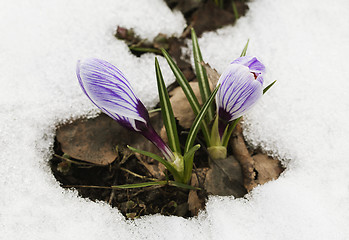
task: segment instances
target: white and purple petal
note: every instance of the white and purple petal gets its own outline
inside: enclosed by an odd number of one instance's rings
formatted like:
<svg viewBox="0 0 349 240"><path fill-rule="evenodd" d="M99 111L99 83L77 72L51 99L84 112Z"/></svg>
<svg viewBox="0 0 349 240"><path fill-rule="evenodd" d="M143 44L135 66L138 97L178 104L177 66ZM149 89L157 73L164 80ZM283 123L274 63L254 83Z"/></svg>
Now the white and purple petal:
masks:
<svg viewBox="0 0 349 240"><path fill-rule="evenodd" d="M111 64L103 60L91 58L84 61L79 61L77 65L77 76L80 85L83 91L94 104L105 113L117 121L121 125L126 128L139 132L156 146L163 154L168 161L173 161L174 156L171 150L165 142L159 136L151 125L149 119L149 114L142 102L135 95L130 84L121 71Z"/></svg>
<svg viewBox="0 0 349 240"><path fill-rule="evenodd" d="M262 95L262 84L258 81L255 80L254 75L250 72L248 68L242 65L236 64L231 64L221 76L219 80L221 86L217 93L216 97L217 109L221 110L221 109L228 113L229 113L229 119L223 119L229 122L238 118L244 114L253 106Z"/></svg>
<svg viewBox="0 0 349 240"><path fill-rule="evenodd" d="M249 68L250 72L254 73L257 81L261 82L262 85L263 83L263 76L262 76L265 72L265 67L256 57L252 56L242 56L244 57L240 57L234 60L231 64L240 64L245 66Z"/></svg>
<svg viewBox="0 0 349 240"><path fill-rule="evenodd" d="M142 103L135 95L130 84L121 71L111 64L103 60L91 58L84 61L79 61L77 67L77 76L81 87L84 92L93 103L104 112L124 126L135 130L140 131L137 127L136 121L142 122L146 124L148 120L148 115L147 111Z"/></svg>
<svg viewBox="0 0 349 240"><path fill-rule="evenodd" d="M232 62L220 77L218 84L221 84L220 88L217 93L216 98L217 109L219 118L219 130L221 137L226 125L231 121L240 117L248 112L256 103L263 94L263 75L265 71L265 66L254 57L240 57Z"/></svg>

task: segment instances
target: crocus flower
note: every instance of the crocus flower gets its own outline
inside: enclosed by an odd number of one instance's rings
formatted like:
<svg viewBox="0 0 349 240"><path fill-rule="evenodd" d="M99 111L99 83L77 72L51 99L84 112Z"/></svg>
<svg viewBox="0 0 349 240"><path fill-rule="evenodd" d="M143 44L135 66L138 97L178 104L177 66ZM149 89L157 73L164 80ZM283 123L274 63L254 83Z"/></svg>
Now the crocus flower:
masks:
<svg viewBox="0 0 349 240"><path fill-rule="evenodd" d="M228 123L229 122L242 116L251 109L263 94L263 75L265 71L265 67L256 57L248 56L240 57L233 61L220 77L218 84L221 84L216 96L216 101L219 119L219 133L221 138Z"/></svg>
<svg viewBox="0 0 349 240"><path fill-rule="evenodd" d="M83 91L92 102L100 109L115 120L121 125L126 128L140 133L154 144L160 150L167 160L172 161L174 156L171 150L165 142L159 136L151 125L149 119L149 115L144 105L134 93L130 84L126 78L120 70L111 64L103 60L91 58L84 61L78 61L77 68L77 76L80 85Z"/></svg>

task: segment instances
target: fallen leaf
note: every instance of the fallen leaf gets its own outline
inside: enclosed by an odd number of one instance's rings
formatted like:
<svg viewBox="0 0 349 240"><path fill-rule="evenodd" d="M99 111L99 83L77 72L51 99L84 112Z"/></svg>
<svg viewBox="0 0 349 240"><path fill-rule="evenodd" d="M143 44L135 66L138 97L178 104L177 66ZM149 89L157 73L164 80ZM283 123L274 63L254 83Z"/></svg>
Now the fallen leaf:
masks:
<svg viewBox="0 0 349 240"><path fill-rule="evenodd" d="M242 168L244 179L244 184L245 188L249 191L255 186L254 180L255 176L254 167L254 161L249 152L245 144L244 138L242 134L241 124L239 123L238 123L234 130L230 139L230 143L231 143L233 153L236 158L240 163Z"/></svg>
<svg viewBox="0 0 349 240"><path fill-rule="evenodd" d="M242 170L239 162L231 155L224 159L212 160L210 164L210 171L209 169L206 175L205 184L206 191L210 194L222 196L230 196L232 195L237 198L244 196L247 192L243 184L243 179Z"/></svg>
<svg viewBox="0 0 349 240"><path fill-rule="evenodd" d="M189 210L192 214L192 215L196 216L200 210L204 209L205 203L205 199L201 195L199 198L199 192L195 190L191 190L189 191L188 200L188 206ZM204 185L207 172L210 168L198 168L192 173L191 182L191 186L196 187L200 187L201 189Z"/></svg>
<svg viewBox="0 0 349 240"><path fill-rule="evenodd" d="M120 126L113 120L102 113L101 115L93 119L81 119L73 122L73 123L64 125L57 129L56 137L61 146L62 151L67 154L76 159L81 160L100 165L108 165L116 159L117 155L115 148L116 144L125 143L125 141L130 140L130 135Z"/></svg>
<svg viewBox="0 0 349 240"><path fill-rule="evenodd" d="M215 30L221 27L229 24L233 24L235 21L235 17L232 13L218 7L214 2L215 1L207 1L204 5L195 12L192 16L191 22L195 29L197 35L199 38L203 32Z"/></svg>
<svg viewBox="0 0 349 240"><path fill-rule="evenodd" d="M269 181L277 179L284 170L284 169L281 165L279 160L272 158L265 154L260 153L253 156L254 162L254 167L257 174L255 182L257 183L255 184L263 184Z"/></svg>
<svg viewBox="0 0 349 240"><path fill-rule="evenodd" d="M211 67L208 63L202 62L201 61L201 65L204 66L205 69L207 74L210 85L211 90L215 89L214 88L217 84L220 77L220 75L217 71L216 69L212 68Z"/></svg>
<svg viewBox="0 0 349 240"><path fill-rule="evenodd" d="M61 146L62 151L73 158L99 165L107 165L113 162L118 156L115 146L122 145L124 146L129 145L136 148L160 154L159 150L149 141L138 133L130 131L122 127L114 120L105 114L102 114L97 117L92 119L79 119L70 124L63 125L57 129L56 137ZM155 114L151 119L152 124L156 130L159 130L162 125L160 114Z"/></svg>
<svg viewBox="0 0 349 240"><path fill-rule="evenodd" d="M243 137L242 132L242 128L239 122L234 130L234 131L230 140L230 143L232 147L233 153L236 158L240 163L242 168L244 179L244 185L247 191L251 191L254 187L260 184L263 184L274 179L277 179L284 169L281 165L280 161L272 158L265 154L261 153L256 154L252 157L248 150Z"/></svg>
<svg viewBox="0 0 349 240"><path fill-rule="evenodd" d="M170 92L171 97L170 100L175 118L177 119L179 123L182 127L187 129L190 128L195 118L195 115L183 91L181 87L177 87ZM191 82L189 83L194 93L198 99L200 104L202 103L201 100L199 87L197 82Z"/></svg>

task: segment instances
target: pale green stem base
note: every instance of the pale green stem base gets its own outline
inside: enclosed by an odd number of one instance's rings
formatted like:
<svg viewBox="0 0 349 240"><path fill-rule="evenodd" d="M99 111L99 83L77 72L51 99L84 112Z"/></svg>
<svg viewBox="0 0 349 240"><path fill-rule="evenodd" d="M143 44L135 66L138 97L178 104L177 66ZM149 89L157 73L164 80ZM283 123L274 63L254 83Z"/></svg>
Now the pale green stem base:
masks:
<svg viewBox="0 0 349 240"><path fill-rule="evenodd" d="M207 148L207 149L210 156L213 160L224 159L227 157L227 148L223 146L214 146Z"/></svg>

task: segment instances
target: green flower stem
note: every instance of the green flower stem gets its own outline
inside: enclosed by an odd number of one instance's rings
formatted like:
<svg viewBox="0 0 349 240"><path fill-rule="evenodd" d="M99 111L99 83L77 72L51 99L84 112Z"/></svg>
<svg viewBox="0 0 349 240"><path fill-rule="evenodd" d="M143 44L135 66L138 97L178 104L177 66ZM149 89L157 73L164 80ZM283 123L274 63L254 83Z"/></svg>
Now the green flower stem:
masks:
<svg viewBox="0 0 349 240"><path fill-rule="evenodd" d="M226 158L227 154L227 149L226 147L222 145L222 143L219 132L218 127L218 123L219 119L218 115L217 115L214 122L212 127L210 143L207 149L209 154L211 158L215 160L218 159L222 159Z"/></svg>

